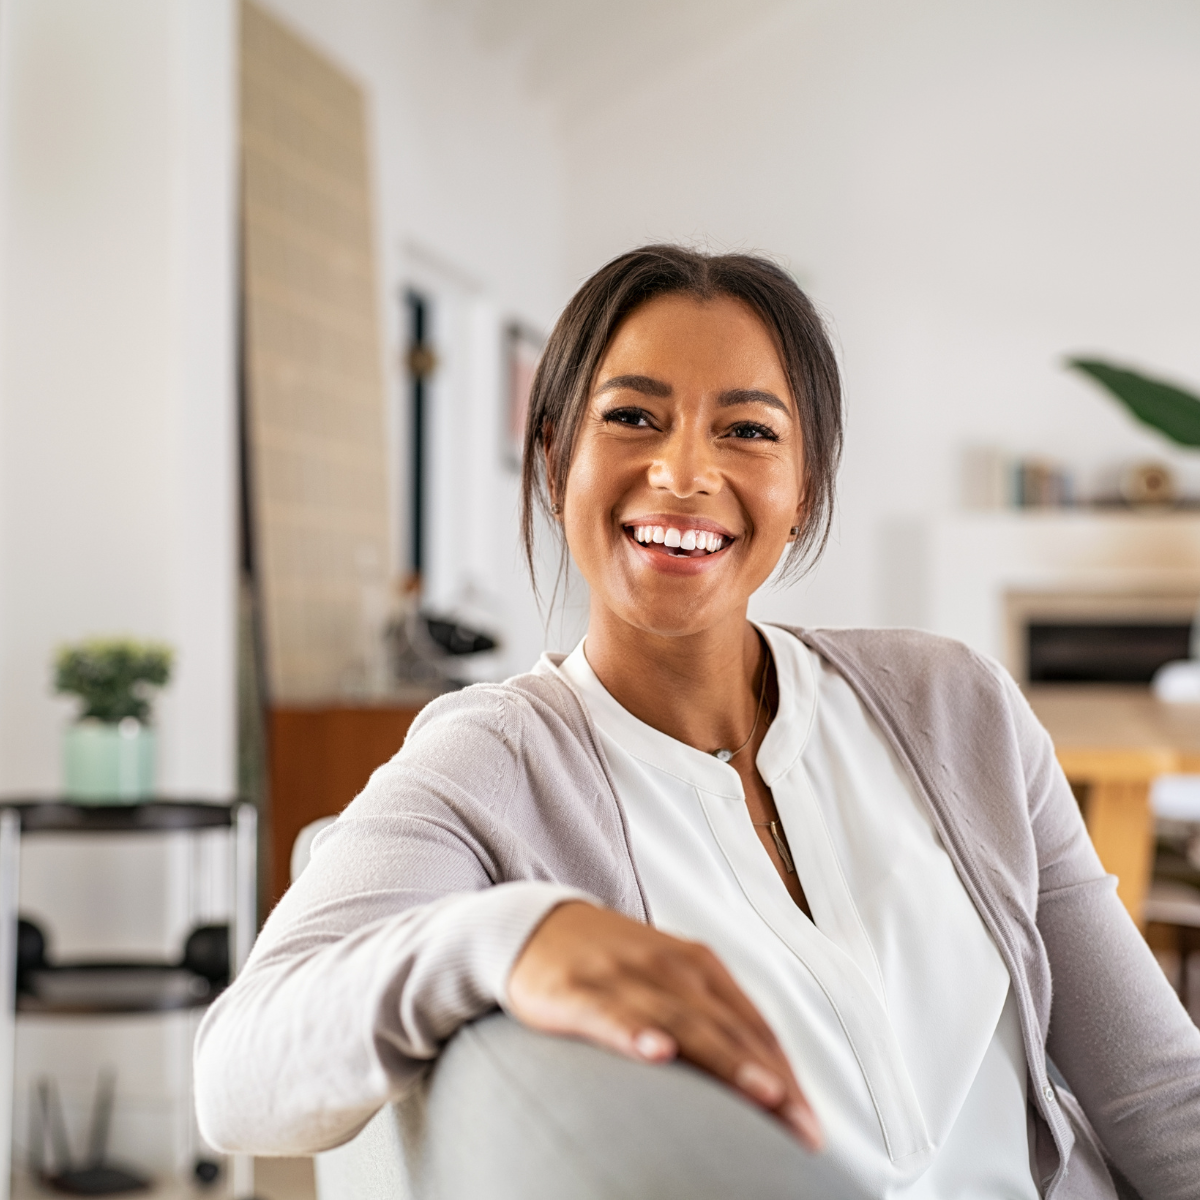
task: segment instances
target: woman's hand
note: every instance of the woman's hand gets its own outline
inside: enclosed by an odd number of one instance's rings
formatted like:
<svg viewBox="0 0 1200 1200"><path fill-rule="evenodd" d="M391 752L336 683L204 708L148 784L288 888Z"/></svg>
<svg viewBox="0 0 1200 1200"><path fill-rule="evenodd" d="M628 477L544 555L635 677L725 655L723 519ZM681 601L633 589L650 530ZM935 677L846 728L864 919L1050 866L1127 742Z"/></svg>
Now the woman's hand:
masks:
<svg viewBox="0 0 1200 1200"><path fill-rule="evenodd" d="M820 1126L771 1030L716 956L707 947L672 937L609 910L576 900L553 909L537 928L514 965L508 984L508 1010L529 1027L554 1034L573 1035L630 1057L659 1063L681 1056L736 1089L787 1123L809 1150L820 1150L823 1140Z"/></svg>

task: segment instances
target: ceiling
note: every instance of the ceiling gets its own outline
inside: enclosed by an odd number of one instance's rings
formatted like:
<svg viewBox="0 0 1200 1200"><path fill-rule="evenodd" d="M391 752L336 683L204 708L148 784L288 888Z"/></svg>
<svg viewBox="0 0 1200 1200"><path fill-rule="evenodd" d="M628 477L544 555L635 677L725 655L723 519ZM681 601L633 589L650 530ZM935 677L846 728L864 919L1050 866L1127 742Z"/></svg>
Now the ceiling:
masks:
<svg viewBox="0 0 1200 1200"><path fill-rule="evenodd" d="M797 0L434 0L439 6L459 11L469 19L482 45L515 51L523 62L530 89L554 101L567 121L583 117L592 106L607 106L629 90L641 90L683 60L734 38L775 11Z"/></svg>

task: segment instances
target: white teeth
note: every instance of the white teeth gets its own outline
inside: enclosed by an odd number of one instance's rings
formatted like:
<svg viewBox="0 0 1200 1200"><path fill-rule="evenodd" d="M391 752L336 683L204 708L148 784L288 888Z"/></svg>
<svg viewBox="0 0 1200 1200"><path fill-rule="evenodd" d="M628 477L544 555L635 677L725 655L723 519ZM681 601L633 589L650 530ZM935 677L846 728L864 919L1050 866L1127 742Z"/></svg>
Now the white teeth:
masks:
<svg viewBox="0 0 1200 1200"><path fill-rule="evenodd" d="M668 548L677 549L686 552L698 549L711 554L723 548L727 539L720 535L705 530L691 529L681 530L675 527L667 527L656 525L634 526L633 531L636 542L644 544L661 544Z"/></svg>

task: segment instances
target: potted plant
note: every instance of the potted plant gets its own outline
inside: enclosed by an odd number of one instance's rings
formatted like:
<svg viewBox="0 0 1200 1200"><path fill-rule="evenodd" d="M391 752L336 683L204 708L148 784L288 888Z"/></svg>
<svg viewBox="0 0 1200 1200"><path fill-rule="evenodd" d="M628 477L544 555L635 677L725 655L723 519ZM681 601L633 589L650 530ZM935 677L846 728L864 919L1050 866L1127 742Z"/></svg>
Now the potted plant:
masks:
<svg viewBox="0 0 1200 1200"><path fill-rule="evenodd" d="M124 639L93 639L60 649L55 662L55 691L75 695L83 702L79 717L66 731L64 742L64 769L65 793L70 799L87 803L127 803L147 799L154 793L155 735L151 724L151 701L147 691L165 685L171 676L172 652L167 646Z"/></svg>

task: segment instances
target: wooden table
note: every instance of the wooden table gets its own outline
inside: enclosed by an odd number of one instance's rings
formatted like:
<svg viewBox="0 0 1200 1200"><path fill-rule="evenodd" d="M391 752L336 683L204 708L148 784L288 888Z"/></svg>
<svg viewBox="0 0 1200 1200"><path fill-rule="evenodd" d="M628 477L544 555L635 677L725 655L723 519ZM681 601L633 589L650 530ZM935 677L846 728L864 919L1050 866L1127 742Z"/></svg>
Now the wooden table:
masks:
<svg viewBox="0 0 1200 1200"><path fill-rule="evenodd" d="M1053 738L1059 760L1080 801L1086 825L1105 868L1118 877L1118 894L1135 920L1142 924L1142 908L1153 870L1154 822L1149 795L1154 778L1167 773L1200 773L1200 705L1165 704L1154 699L1148 688L1105 685L1038 686L1026 688L1030 704Z"/></svg>

